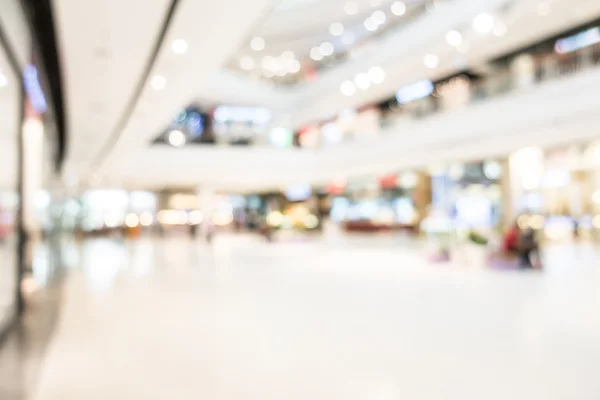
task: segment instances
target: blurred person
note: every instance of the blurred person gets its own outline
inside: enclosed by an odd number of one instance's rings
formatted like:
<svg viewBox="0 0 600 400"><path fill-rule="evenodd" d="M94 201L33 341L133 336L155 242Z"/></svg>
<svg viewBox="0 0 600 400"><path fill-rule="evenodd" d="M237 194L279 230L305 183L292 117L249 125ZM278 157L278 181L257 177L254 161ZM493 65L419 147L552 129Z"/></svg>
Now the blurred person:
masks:
<svg viewBox="0 0 600 400"><path fill-rule="evenodd" d="M502 249L505 254L514 256L518 258L519 267L527 269L534 267L533 261L533 257L539 258L539 247L535 235L535 231L530 228L523 230L519 227L518 223L515 222L509 229L504 236Z"/></svg>
<svg viewBox="0 0 600 400"><path fill-rule="evenodd" d="M528 228L522 232L519 243L520 265L521 268L533 268L537 265L539 268L539 246L537 240L535 236L535 232L532 228ZM534 256L535 258L535 266L534 264Z"/></svg>
<svg viewBox="0 0 600 400"><path fill-rule="evenodd" d="M506 232L503 238L502 249L504 253L518 256L520 255L519 250L520 229L518 224L516 221Z"/></svg>
<svg viewBox="0 0 600 400"><path fill-rule="evenodd" d="M259 229L259 233L265 238L267 242L272 242L273 240L273 230L271 226L265 221L261 225Z"/></svg>

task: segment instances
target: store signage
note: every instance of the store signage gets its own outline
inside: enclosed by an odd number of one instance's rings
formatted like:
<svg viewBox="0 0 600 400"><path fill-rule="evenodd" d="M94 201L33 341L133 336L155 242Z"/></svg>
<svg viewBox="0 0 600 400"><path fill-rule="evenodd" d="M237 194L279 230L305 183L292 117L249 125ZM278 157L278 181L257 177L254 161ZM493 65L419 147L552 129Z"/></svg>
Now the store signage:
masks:
<svg viewBox="0 0 600 400"><path fill-rule="evenodd" d="M560 54L568 53L587 47L594 44L600 43L600 27L595 27L566 38L563 38L556 41L555 46L555 51Z"/></svg>
<svg viewBox="0 0 600 400"><path fill-rule="evenodd" d="M270 123L271 119L271 113L268 109L249 107L225 106L218 106L214 112L214 117L217 122L222 123L234 122L251 123L258 125L266 125Z"/></svg>
<svg viewBox="0 0 600 400"><path fill-rule="evenodd" d="M402 88L397 91L396 96L397 101L401 104L405 104L428 96L432 94L434 90L434 84L430 81L425 80L421 80L406 86Z"/></svg>
<svg viewBox="0 0 600 400"><path fill-rule="evenodd" d="M47 109L47 105L45 97L39 81L38 72L35 66L29 64L25 69L23 73L23 82L26 93L29 100L32 106L36 112L40 114L44 113Z"/></svg>

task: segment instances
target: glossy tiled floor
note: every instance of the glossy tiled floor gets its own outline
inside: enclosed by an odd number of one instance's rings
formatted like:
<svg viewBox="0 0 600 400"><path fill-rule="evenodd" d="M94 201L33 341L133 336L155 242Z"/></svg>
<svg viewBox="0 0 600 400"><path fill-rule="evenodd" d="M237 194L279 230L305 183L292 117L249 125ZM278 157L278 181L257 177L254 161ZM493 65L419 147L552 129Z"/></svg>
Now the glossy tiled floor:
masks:
<svg viewBox="0 0 600 400"><path fill-rule="evenodd" d="M593 248L569 246L550 248L546 255L547 269L543 273L489 270L427 263L420 251L399 240L382 238L266 244L248 237L220 237L211 248L183 239L141 240L126 246L114 240L92 240L70 255L74 267L65 283L61 316L43 366L35 400L177 399L236 400L343 400L454 400L596 400L600 397L600 259Z"/></svg>

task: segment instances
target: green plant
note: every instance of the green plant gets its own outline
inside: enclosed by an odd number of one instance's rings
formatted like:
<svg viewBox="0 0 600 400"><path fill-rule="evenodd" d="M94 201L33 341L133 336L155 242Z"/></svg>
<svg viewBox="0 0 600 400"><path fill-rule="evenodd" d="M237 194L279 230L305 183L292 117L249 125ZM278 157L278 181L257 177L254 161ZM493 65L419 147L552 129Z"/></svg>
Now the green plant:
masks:
<svg viewBox="0 0 600 400"><path fill-rule="evenodd" d="M486 237L476 232L472 231L470 231L468 237L469 241L470 241L475 244L484 246L488 244L490 240Z"/></svg>

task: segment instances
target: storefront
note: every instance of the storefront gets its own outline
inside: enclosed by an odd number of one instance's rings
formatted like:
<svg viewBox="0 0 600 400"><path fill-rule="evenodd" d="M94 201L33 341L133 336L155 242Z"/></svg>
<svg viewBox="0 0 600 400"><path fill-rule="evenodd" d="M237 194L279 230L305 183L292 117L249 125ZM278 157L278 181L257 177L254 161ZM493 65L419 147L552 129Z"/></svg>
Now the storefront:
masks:
<svg viewBox="0 0 600 400"><path fill-rule="evenodd" d="M596 142L548 149L534 147L524 148L511 155L510 161L511 165L512 199L515 215L519 217L519 222L522 227L528 227L543 231L545 238L554 241L570 240L575 237L590 238L599 238L600 223L600 143Z"/></svg>
<svg viewBox="0 0 600 400"><path fill-rule="evenodd" d="M10 0L3 2L0 18L0 271L0 335L4 333L23 309L23 288L27 287L24 282L47 278L52 261L51 240L54 224L50 209L53 199L57 174L64 152L64 130L57 127L57 109L62 110L62 104L57 105L60 89L48 85L47 73L50 65L56 67L47 56L53 51L50 43L42 50L37 44L34 36L40 26L26 17L43 19L45 10L38 9L36 14L26 13L23 8L32 6L28 1L20 2ZM28 22L35 27L35 31L29 29Z"/></svg>

